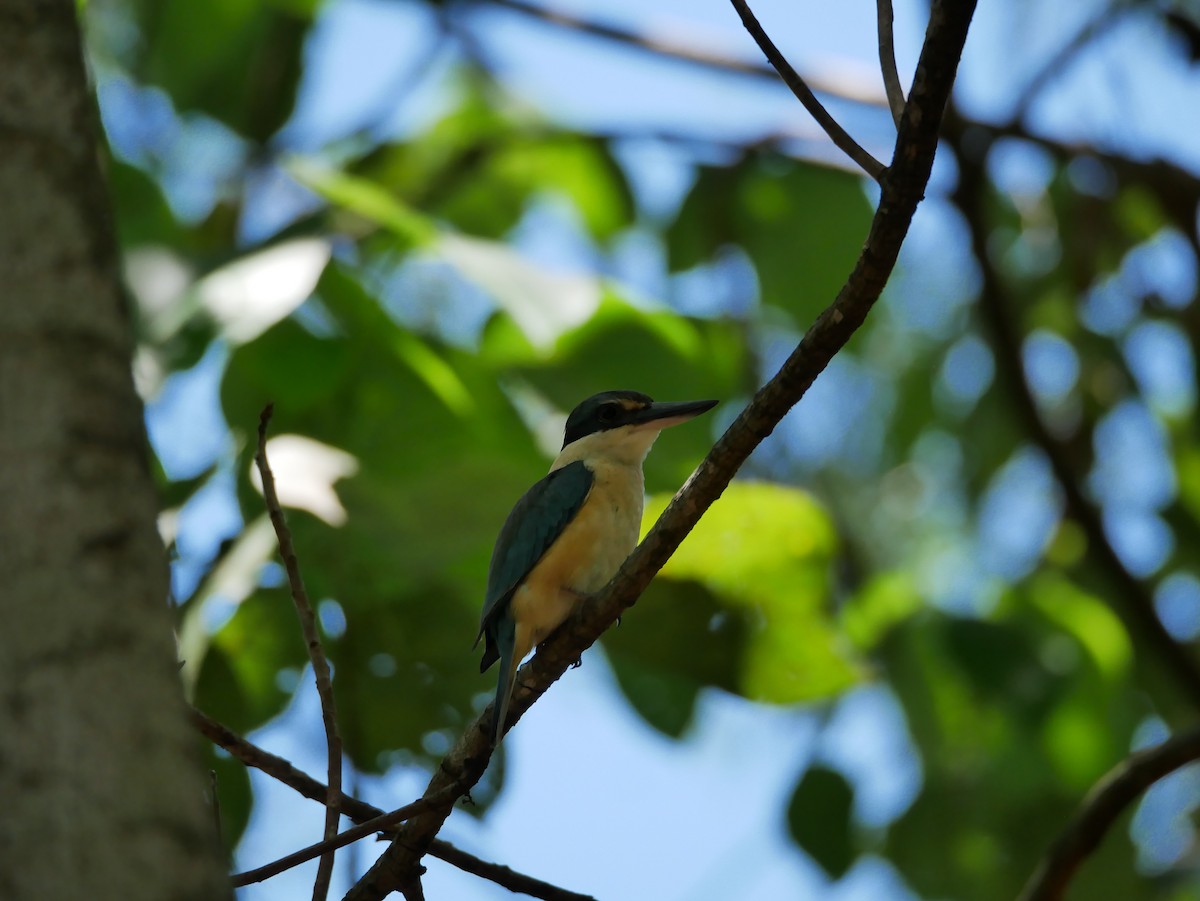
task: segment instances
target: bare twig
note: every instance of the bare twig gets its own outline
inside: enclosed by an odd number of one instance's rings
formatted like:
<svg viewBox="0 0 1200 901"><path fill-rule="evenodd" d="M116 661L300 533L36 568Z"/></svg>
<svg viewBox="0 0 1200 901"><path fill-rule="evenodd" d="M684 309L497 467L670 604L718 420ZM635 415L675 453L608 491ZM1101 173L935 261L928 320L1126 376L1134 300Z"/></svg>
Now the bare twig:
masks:
<svg viewBox="0 0 1200 901"><path fill-rule="evenodd" d="M998 374L1010 387L1018 412L1031 439L1042 449L1064 494L1069 515L1080 525L1086 535L1088 549L1107 573L1112 589L1110 603L1122 616L1132 636L1149 649L1145 657L1160 660L1193 704L1200 705L1200 666L1184 646L1174 640L1157 615L1150 590L1127 569L1115 551L1105 531L1101 514L1085 493L1065 444L1050 431L1039 410L1021 360L1021 337L1009 311L1010 304L1000 277L988 258L984 209L984 175L978 162L965 156L960 159L960 177L955 199L970 226L972 245L983 275L979 308L992 335Z"/></svg>
<svg viewBox="0 0 1200 901"><path fill-rule="evenodd" d="M381 814L340 833L333 838L319 842L301 849L260 867L231 876L231 883L235 888L265 880L326 853L382 831L388 831L406 819L448 799L452 803L457 797L457 789L450 785L438 798L423 798L395 810Z"/></svg>
<svg viewBox="0 0 1200 901"><path fill-rule="evenodd" d="M768 36L744 0L731 0L745 27L784 82L836 145L873 179L880 183L886 168L851 137L828 112Z"/></svg>
<svg viewBox="0 0 1200 901"><path fill-rule="evenodd" d="M877 0L877 22L879 57L882 75L889 107L894 121L898 129L906 101L900 80L895 59L893 29L893 10L891 0Z"/></svg>
<svg viewBox="0 0 1200 901"><path fill-rule="evenodd" d="M1050 82L1060 75L1078 53L1111 28L1123 15L1134 7L1139 0L1116 0L1082 27L1072 39L1058 50L1048 62L1034 75L1015 103L1013 121L1018 122L1024 118L1032 104Z"/></svg>
<svg viewBox="0 0 1200 901"><path fill-rule="evenodd" d="M338 731L330 668L320 641L315 614L304 587L294 546L278 497L266 453L267 430L273 411L273 404L268 404L260 414L257 451L255 458L261 477L264 497L285 566L293 599L313 669L321 706L327 745L328 793L323 837L327 842L336 836L340 814L334 800L341 796L342 760L342 744ZM324 901L332 875L335 849L331 847L321 858L313 890L313 901Z"/></svg>
<svg viewBox="0 0 1200 901"><path fill-rule="evenodd" d="M1136 752L1104 776L1087 795L1073 819L1046 854L1019 896L1019 901L1057 901L1063 897L1076 870L1099 845L1117 818L1152 784L1185 765L1200 758L1200 728L1169 739L1161 745Z"/></svg>
<svg viewBox="0 0 1200 901"><path fill-rule="evenodd" d="M323 804L329 793L326 786L296 768L287 760L262 749L195 708L191 708L189 714L193 725L207 738L247 766L256 768L306 797ZM511 891L547 901L596 901L591 897L569 891L500 865L479 859L447 842L435 839L428 848L430 855L472 874L493 882ZM343 793L334 801L341 812L357 823L365 823L384 814L381 809ZM434 802L427 797L420 801L433 808Z"/></svg>
<svg viewBox="0 0 1200 901"><path fill-rule="evenodd" d="M488 0L489 4L553 25L604 39L685 64L758 78L766 78L777 85L779 76L772 67L674 41L661 36L638 33L561 10L554 10L523 0ZM833 80L819 73L810 73L805 80L817 92L844 100L878 107L886 105L886 99L874 91L863 90L859 85L846 81Z"/></svg>
<svg viewBox="0 0 1200 901"><path fill-rule="evenodd" d="M223 844L217 774L215 770L210 770L210 781L211 805L215 834L218 842Z"/></svg>
<svg viewBox="0 0 1200 901"><path fill-rule="evenodd" d="M519 672L509 716L513 724L637 598L701 516L727 486L736 471L799 399L865 320L890 275L931 173L942 118L975 5L974 0L933 0L926 38L897 140L893 165L882 174L880 201L864 247L848 279L832 304L818 317L778 373L757 394L726 431L612 581L565 623ZM348 901L377 901L409 880L451 810L446 806L412 818L401 828L395 840L347 896ZM438 792L445 784L473 785L485 771L491 752L490 705L464 733L442 762L426 790L427 795Z"/></svg>
<svg viewBox="0 0 1200 901"><path fill-rule="evenodd" d="M506 866L482 861L445 842L435 840L430 847L431 855L464 871L469 872L505 887L514 892L518 892L548 901L596 901L592 897L557 887L512 870Z"/></svg>

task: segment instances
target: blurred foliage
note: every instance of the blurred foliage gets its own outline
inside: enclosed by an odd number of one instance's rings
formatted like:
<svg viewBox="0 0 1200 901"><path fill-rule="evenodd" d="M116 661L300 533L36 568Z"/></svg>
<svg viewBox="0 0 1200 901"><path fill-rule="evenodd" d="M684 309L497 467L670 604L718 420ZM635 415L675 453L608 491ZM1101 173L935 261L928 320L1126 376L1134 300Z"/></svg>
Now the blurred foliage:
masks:
<svg viewBox="0 0 1200 901"><path fill-rule="evenodd" d="M862 180L771 141L705 150L703 138L673 147L688 172L678 206L649 214L613 135L592 134L538 113L503 86L454 27L437 34L452 60L432 111L390 130L374 122L315 146L289 136L322 6L309 0L93 3L88 6L101 93L126 91L125 107L104 106L115 155L108 167L140 330L138 376L150 398L203 359L220 363L220 407L230 434L211 458L187 472L157 465L170 510L232 482L245 526L210 554L176 544L195 577L182 583L180 640L195 704L242 733L266 724L289 704L307 662L250 472L254 428L264 403L275 402L274 435L308 438L293 494L280 478L309 592L345 621L325 620L347 753L360 772L431 765L491 692L470 654L492 541L512 502L542 474L560 439L563 413L595 390L632 387L664 399L721 397L725 423L840 287L866 239L872 208ZM953 130L940 153L958 164L961 185L928 201L884 303L814 390L718 501L602 648L632 709L661 734L685 740L705 688L811 712L869 680L888 686L920 756L920 794L887 822L865 824L855 783L834 759L805 768L780 806L794 842L834 880L866 852L884 856L922 898L1011 899L1090 785L1127 753L1146 724L1179 722L1185 699L1155 668L1153 650L1121 620L1111 567L1064 512L1046 454L1059 454L1115 539L1133 527L1158 537L1122 552L1145 597L1185 587L1172 625L1186 641L1200 631L1200 437L1196 423L1196 176L1180 170L975 127ZM1122 833L1082 868L1074 898L1185 898L1186 855L1147 879L1136 844ZM711 444L712 419L664 434L647 463L648 527ZM245 828L252 796L245 772L210 750L228 840ZM635 241L657 262L663 297L632 287L617 250ZM981 265L1002 292L1007 338L979 296ZM574 250L573 265L548 265L531 237L550 233ZM680 300L676 288L705 278L705 312ZM499 765L476 795L480 813L502 785ZM267 178L288 202L255 190ZM436 4L444 22L469 12ZM291 261L270 269L268 251Z"/></svg>
<svg viewBox="0 0 1200 901"><path fill-rule="evenodd" d="M788 825L792 836L798 845L815 860L828 875L836 879L844 875L857 856L852 843L852 812L853 790L842 774L824 767L814 766L807 769L796 787L788 806Z"/></svg>

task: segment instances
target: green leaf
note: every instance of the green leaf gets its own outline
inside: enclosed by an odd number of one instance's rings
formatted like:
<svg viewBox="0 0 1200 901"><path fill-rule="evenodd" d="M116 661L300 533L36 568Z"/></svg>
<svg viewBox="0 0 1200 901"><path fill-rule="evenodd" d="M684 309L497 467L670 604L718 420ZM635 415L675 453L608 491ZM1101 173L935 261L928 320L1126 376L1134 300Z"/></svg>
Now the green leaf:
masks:
<svg viewBox="0 0 1200 901"><path fill-rule="evenodd" d="M661 579L694 581L703 584L730 611L752 623L736 688L748 698L783 703L829 698L858 681L860 669L835 629L829 614L829 566L836 536L827 515L811 497L797 490L773 484L734 481L708 511L661 571ZM653 496L649 503L643 525L648 529L667 504L668 496Z"/></svg>
<svg viewBox="0 0 1200 901"><path fill-rule="evenodd" d="M165 89L181 111L199 111L214 117L255 142L264 143L290 117L297 89L304 43L310 19L302 3L272 4L251 0L214 0L199 6L186 0L144 0L136 5L142 16L144 51L139 73L142 79Z"/></svg>
<svg viewBox="0 0 1200 901"><path fill-rule="evenodd" d="M679 738L690 720L699 686L712 686L736 692L742 666L741 657L748 627L743 614L728 611L700 583L662 579L653 582L637 605L626 614L621 627L607 631L602 641L623 693L648 723L668 735Z"/></svg>
<svg viewBox="0 0 1200 901"><path fill-rule="evenodd" d="M523 345L497 316L485 333L481 354L487 363L508 374L517 374L563 410L572 409L580 400L599 391L617 388L634 388L661 400L724 399L741 395L746 391L747 351L734 322L692 320L667 310L640 310L609 294L586 323L562 332L548 354L518 356ZM665 432L644 465L649 490L676 490L712 446L713 414Z"/></svg>
<svg viewBox="0 0 1200 901"><path fill-rule="evenodd" d="M339 392L348 388L354 350L347 341L337 338L320 338L307 331L293 319L287 319L270 328L254 341L235 350L226 369L222 384L222 404L227 420L234 428L250 431L257 427L259 413L267 403L276 403L277 415L286 421L299 416L309 415L327 405ZM277 420L272 431L278 433L284 430Z"/></svg>
<svg viewBox="0 0 1200 901"><path fill-rule="evenodd" d="M1079 589L1061 575L1046 571L1034 577L1029 590L1029 596L1039 610L1065 632L1074 636L1085 650L1101 675L1114 682L1127 674L1133 657L1133 649L1124 625L1108 606L1098 598Z"/></svg>
<svg viewBox="0 0 1200 901"><path fill-rule="evenodd" d="M842 626L848 638L861 650L869 650L884 638L889 630L918 612L922 607L923 603L911 574L905 571L893 571L876 574L853 596L843 609L841 615Z"/></svg>
<svg viewBox="0 0 1200 901"><path fill-rule="evenodd" d="M853 840L851 817L854 790L839 772L815 765L807 770L796 787L788 804L787 817L789 830L796 843L833 879L838 879L847 872L857 855Z"/></svg>
<svg viewBox="0 0 1200 901"><path fill-rule="evenodd" d="M113 195L119 241L124 251L146 244L162 244L177 246L183 243L183 230L175 218L157 182L141 169L114 159L108 162L107 172L110 189Z"/></svg>
<svg viewBox="0 0 1200 901"><path fill-rule="evenodd" d="M338 206L390 231L406 247L419 247L429 245L438 234L437 226L428 218L403 202L384 187L370 180L352 175L305 158L297 157L289 161L286 169L296 180Z"/></svg>
<svg viewBox="0 0 1200 901"><path fill-rule="evenodd" d="M887 636L880 647L889 682L902 703L923 761L924 786L914 805L887 830L887 854L920 896L1000 901L1013 898L1079 803L1084 780L1120 759L1145 706L1139 693L1096 692L1093 667L1073 667L1061 650L1062 639L1039 614L1029 615L1027 605L1003 604L998 610L1009 618L1002 623L955 620L931 611L906 621ZM1079 874L1079 897L1149 897L1135 888L1137 878L1128 841L1109 841ZM930 835L940 835L936 855L930 853ZM1053 674L1044 668L1053 661Z"/></svg>
<svg viewBox="0 0 1200 901"><path fill-rule="evenodd" d="M765 154L745 157L732 168L703 168L667 234L668 257L672 270L684 269L712 259L719 249L732 243L741 247L754 261L763 302L792 313L797 323L806 327L834 298L849 274L868 234L872 213L859 178L842 172Z"/></svg>
<svg viewBox="0 0 1200 901"><path fill-rule="evenodd" d="M498 105L486 88L463 79L460 104L417 138L377 149L353 165L353 172L465 233L479 238L500 239L520 221L534 199L548 195L566 200L586 230L598 240L606 240L633 221L633 200L622 169L615 163L604 140L555 128L530 116L527 110Z"/></svg>
<svg viewBox="0 0 1200 901"><path fill-rule="evenodd" d="M235 614L213 637L200 669L195 695L195 705L242 734L263 724L282 710L291 694L280 685L279 672L287 668L302 670L309 660L292 599L286 589L262 589L240 603Z"/></svg>
<svg viewBox="0 0 1200 901"><path fill-rule="evenodd" d="M473 605L454 586L433 584L418 592L378 598L375 604L362 595L344 595L348 621L345 635L331 643L330 653L335 669L335 688L341 729L347 753L361 771L381 773L394 762L414 759L433 764L440 755L426 751L426 735L442 729L452 738L469 722L473 712L469 702L475 694L494 691L495 670L480 676L470 648L478 624Z"/></svg>
<svg viewBox="0 0 1200 901"><path fill-rule="evenodd" d="M671 738L681 737L692 719L699 690L696 682L672 672L646 665L637 660L623 657L609 657L619 687L634 709L649 725Z"/></svg>

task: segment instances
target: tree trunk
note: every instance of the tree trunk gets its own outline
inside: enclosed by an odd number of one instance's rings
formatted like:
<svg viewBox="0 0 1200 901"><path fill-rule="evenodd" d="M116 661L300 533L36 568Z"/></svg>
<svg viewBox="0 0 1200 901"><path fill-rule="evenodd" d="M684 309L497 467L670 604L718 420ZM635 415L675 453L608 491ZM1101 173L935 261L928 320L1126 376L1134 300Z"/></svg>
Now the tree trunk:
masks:
<svg viewBox="0 0 1200 901"><path fill-rule="evenodd" d="M194 738L186 726L167 606L168 566L155 526L157 505L148 466L141 405L131 381L131 326L122 293L111 214L100 169L95 117L72 0L0 0L0 198L0 609L0 899L208 899L229 896Z"/></svg>

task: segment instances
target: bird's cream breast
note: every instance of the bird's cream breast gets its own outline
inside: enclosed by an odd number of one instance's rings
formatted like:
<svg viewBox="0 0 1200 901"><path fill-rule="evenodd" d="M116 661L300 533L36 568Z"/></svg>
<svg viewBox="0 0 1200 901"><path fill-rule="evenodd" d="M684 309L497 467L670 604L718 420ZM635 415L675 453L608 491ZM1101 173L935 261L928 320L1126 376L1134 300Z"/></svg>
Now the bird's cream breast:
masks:
<svg viewBox="0 0 1200 901"><path fill-rule="evenodd" d="M515 619L529 625L534 643L542 640L566 618L580 595L597 591L609 581L636 545L643 511L644 485L640 468L601 463L591 466L594 481L585 503L513 595Z"/></svg>

